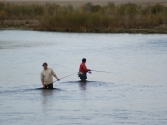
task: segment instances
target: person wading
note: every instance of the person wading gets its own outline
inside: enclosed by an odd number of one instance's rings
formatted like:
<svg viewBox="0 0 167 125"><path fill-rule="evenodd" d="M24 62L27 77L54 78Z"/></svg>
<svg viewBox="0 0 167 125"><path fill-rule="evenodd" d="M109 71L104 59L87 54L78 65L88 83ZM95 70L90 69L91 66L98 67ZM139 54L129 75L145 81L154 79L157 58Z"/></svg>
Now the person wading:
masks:
<svg viewBox="0 0 167 125"><path fill-rule="evenodd" d="M78 75L80 77L81 81L86 81L87 77L86 73L88 72L91 73L90 71L92 70L88 69L87 70L86 64L85 66L86 60L84 57L82 60L82 63L80 65Z"/></svg>
<svg viewBox="0 0 167 125"><path fill-rule="evenodd" d="M45 61L42 66L43 66L44 69L42 70L41 75L41 80L43 87L43 88L48 89L46 88L53 89L53 76L59 81L60 80L52 69L53 68L49 68L47 67L48 65Z"/></svg>

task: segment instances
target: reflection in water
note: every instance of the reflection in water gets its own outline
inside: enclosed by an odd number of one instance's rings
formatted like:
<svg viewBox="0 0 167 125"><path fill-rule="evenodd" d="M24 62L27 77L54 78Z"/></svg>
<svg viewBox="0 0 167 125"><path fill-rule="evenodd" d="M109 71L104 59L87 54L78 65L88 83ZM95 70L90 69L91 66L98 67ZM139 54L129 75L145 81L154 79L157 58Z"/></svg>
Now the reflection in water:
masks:
<svg viewBox="0 0 167 125"><path fill-rule="evenodd" d="M53 93L54 89L42 89L41 88L43 97L45 97L53 95Z"/></svg>
<svg viewBox="0 0 167 125"><path fill-rule="evenodd" d="M79 85L81 90L86 90L87 81L82 82L84 81L79 81Z"/></svg>
<svg viewBox="0 0 167 125"><path fill-rule="evenodd" d="M48 100L50 100L52 98L54 89L53 90L49 89L43 89L41 90L42 92L41 91L42 99L42 104L45 105L47 104Z"/></svg>
<svg viewBox="0 0 167 125"><path fill-rule="evenodd" d="M49 89L41 89L41 104L42 102L41 106L42 110L41 108L42 113L42 117L47 117L45 116L49 113L48 109L52 107L52 101L51 101L53 97L53 90Z"/></svg>
<svg viewBox="0 0 167 125"><path fill-rule="evenodd" d="M49 89L45 89L41 88L38 90L41 90L41 95L42 103L43 105L47 105L49 101L49 103L50 105L52 101L53 103L54 94L55 96L56 92L62 90L57 88Z"/></svg>

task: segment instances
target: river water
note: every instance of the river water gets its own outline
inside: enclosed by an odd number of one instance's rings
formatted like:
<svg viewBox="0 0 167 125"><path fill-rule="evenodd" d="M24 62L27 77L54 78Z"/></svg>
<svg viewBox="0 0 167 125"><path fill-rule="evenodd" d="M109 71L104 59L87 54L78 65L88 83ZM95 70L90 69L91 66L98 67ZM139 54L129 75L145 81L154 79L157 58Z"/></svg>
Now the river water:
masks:
<svg viewBox="0 0 167 125"><path fill-rule="evenodd" d="M1 71L0 76L0 125L10 125L14 124L21 125L25 124L40 125L111 125L163 125L167 124L167 35L157 34L151 34L147 35L143 34L105 34L83 33L68 33L46 32L15 30L0 30L0 67ZM41 89L40 72L43 70L42 63L47 62L49 67L53 69L61 80L54 82L54 90L45 90ZM87 59L87 67L93 70L92 74L88 74L87 82L83 83L80 82L77 76L78 69L83 57Z"/></svg>

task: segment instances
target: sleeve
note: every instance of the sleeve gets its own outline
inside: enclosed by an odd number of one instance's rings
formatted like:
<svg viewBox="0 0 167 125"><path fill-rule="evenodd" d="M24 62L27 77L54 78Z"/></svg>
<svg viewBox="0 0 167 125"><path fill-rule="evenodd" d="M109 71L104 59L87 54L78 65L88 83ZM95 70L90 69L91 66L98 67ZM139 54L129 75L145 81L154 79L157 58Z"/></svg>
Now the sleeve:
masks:
<svg viewBox="0 0 167 125"><path fill-rule="evenodd" d="M52 68L51 71L52 75L56 77L56 75L54 71L53 70Z"/></svg>
<svg viewBox="0 0 167 125"><path fill-rule="evenodd" d="M43 74L42 73L41 71L40 77L42 81L44 78Z"/></svg>
<svg viewBox="0 0 167 125"><path fill-rule="evenodd" d="M85 64L84 66L83 64L83 68L85 72L88 72L88 70Z"/></svg>

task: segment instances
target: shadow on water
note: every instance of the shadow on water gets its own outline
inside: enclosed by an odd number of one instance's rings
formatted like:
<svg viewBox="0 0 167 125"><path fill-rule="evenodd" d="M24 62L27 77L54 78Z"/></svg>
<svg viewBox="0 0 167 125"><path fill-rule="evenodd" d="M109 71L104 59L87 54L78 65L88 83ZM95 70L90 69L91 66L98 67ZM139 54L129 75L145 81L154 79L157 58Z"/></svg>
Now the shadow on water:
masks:
<svg viewBox="0 0 167 125"><path fill-rule="evenodd" d="M91 81L85 80L87 81L82 81L78 80L80 81L70 81L64 82L62 83L71 84L78 84L81 90L86 90L87 86L92 86L96 87L103 86L107 86L113 84L113 83L98 81Z"/></svg>
<svg viewBox="0 0 167 125"><path fill-rule="evenodd" d="M44 97L48 97L52 96L54 91L52 91L57 89L39 89L37 90L41 90L41 95ZM44 103L48 102L46 100L46 98L43 99L45 100Z"/></svg>
<svg viewBox="0 0 167 125"><path fill-rule="evenodd" d="M82 90L86 90L87 84L87 82L81 82L80 80L79 85L80 89Z"/></svg>
<svg viewBox="0 0 167 125"><path fill-rule="evenodd" d="M106 83L108 82L96 81L89 81L87 80L83 82L84 81L77 80L79 81L72 81L62 82L65 83L91 83L89 84L96 83L97 84L102 83Z"/></svg>
<svg viewBox="0 0 167 125"><path fill-rule="evenodd" d="M34 90L38 90L47 91L51 91L60 90L58 91L62 90L58 88L47 89L40 87L42 88L37 88Z"/></svg>
<svg viewBox="0 0 167 125"><path fill-rule="evenodd" d="M38 91L37 90L45 92L57 91L61 91L62 90L58 88L48 89L40 88L36 88L30 89L32 88L24 89L16 88L18 89L14 88L16 89L10 88L12 89L6 89L8 90L5 89L0 91L0 94L8 94L13 93L11 94L15 93L19 93L30 92Z"/></svg>
<svg viewBox="0 0 167 125"><path fill-rule="evenodd" d="M55 88L51 89L37 88L36 89L36 90L40 90L41 94L44 98L43 104L44 103L45 104L47 102L45 97L49 97L54 95L52 94L58 91L61 91L61 89Z"/></svg>
<svg viewBox="0 0 167 125"><path fill-rule="evenodd" d="M13 87L6 89L5 88L1 88L0 93L1 94L7 94L20 93L24 93L28 92L35 93L35 91L41 91L45 93L49 93L55 91L63 91L63 89L57 88L49 89L45 89L41 87L39 88L24 88L16 87L12 88ZM113 83L98 81L88 81L88 80L83 82L79 80L80 81L72 81L62 82L63 84L74 85L79 85L80 89L82 90L86 90L88 86L98 87L101 86L105 87L106 86L113 84Z"/></svg>

